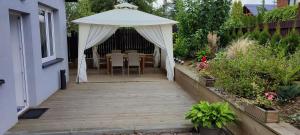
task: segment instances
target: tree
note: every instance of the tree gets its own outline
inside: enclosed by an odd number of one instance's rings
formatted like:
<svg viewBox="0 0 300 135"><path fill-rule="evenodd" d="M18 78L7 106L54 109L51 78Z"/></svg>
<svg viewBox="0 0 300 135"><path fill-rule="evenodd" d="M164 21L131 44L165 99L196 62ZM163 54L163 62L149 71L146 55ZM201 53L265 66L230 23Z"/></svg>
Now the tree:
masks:
<svg viewBox="0 0 300 135"><path fill-rule="evenodd" d="M175 19L176 9L175 10L176 4L176 0L174 2L174 0L170 2L168 2L165 0L164 0L164 4L160 7L156 9L154 9L154 14L160 16L171 19Z"/></svg>
<svg viewBox="0 0 300 135"><path fill-rule="evenodd" d="M114 5L118 4L118 0L90 0L91 7L91 11L95 13L99 13L105 11L114 9Z"/></svg>
<svg viewBox="0 0 300 135"><path fill-rule="evenodd" d="M121 1L133 4L139 7L138 8L138 9L145 12L149 13L153 13L154 9L153 11L154 7L153 9L153 2L157 0L121 0Z"/></svg>
<svg viewBox="0 0 300 135"><path fill-rule="evenodd" d="M93 14L91 7L90 0L79 0L78 2L78 6L77 10L78 10L79 17L83 17L88 16Z"/></svg>
<svg viewBox="0 0 300 135"><path fill-rule="evenodd" d="M66 8L65 7L66 11L67 25L68 34L69 33L71 33L73 31L77 31L77 26L73 23L70 21L77 19L78 17L78 12L77 7L78 9L78 3L74 2L66 2L65 6Z"/></svg>
<svg viewBox="0 0 300 135"><path fill-rule="evenodd" d="M237 1L233 1L235 2L233 3L231 11L230 16L235 19L239 19L243 17L244 15L243 10L243 6L241 1L239 0L235 0Z"/></svg>
<svg viewBox="0 0 300 135"><path fill-rule="evenodd" d="M89 0L80 0L77 2L66 2L65 6L66 6L67 25L67 27L68 33L75 32L73 31L78 31L77 25L71 22L72 21L79 18L86 16L92 15L94 13L91 10L91 6Z"/></svg>
<svg viewBox="0 0 300 135"><path fill-rule="evenodd" d="M258 12L257 19L257 24L263 23L263 18L265 14L265 13L267 10L265 7L265 0L262 0L262 5L257 7Z"/></svg>
<svg viewBox="0 0 300 135"><path fill-rule="evenodd" d="M229 15L231 1L227 0L208 0L208 4L210 4L211 9L210 9L207 11L211 14L208 15L208 19L206 23L211 24L208 27L208 31L212 33L217 32L218 32L220 28L224 23L227 19Z"/></svg>
<svg viewBox="0 0 300 135"><path fill-rule="evenodd" d="M225 29L230 29L234 28L241 27L244 25L243 20L244 16L245 17L243 13L243 9L242 2L240 0L236 0L232 5L232 7L229 18L225 23L223 27L225 27Z"/></svg>
<svg viewBox="0 0 300 135"><path fill-rule="evenodd" d="M178 33L178 39L176 43L182 44L183 42L187 46L188 52L192 53L200 49L204 49L207 44L207 37L208 33L219 33L220 28L229 16L230 5L231 1L227 0L189 0L191 1L176 0L176 20L179 22L178 27L179 28Z"/></svg>

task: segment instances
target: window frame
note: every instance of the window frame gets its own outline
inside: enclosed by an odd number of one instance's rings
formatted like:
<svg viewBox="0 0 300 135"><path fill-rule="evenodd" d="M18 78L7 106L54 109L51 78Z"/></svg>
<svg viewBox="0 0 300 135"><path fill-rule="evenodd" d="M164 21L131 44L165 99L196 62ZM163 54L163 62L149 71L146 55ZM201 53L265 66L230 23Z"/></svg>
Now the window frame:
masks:
<svg viewBox="0 0 300 135"><path fill-rule="evenodd" d="M288 5L291 6L296 5L298 1L299 0L288 0Z"/></svg>
<svg viewBox="0 0 300 135"><path fill-rule="evenodd" d="M47 56L43 58L42 54L41 53L42 63L43 63L56 59L55 39L55 35L54 19L54 14L53 9L49 8L39 5L38 12L43 11L45 12L45 15L43 16L45 20L45 24L46 40ZM53 53L51 56L51 47L50 43L51 43L50 39L50 35L51 33L52 41L52 49ZM51 24L49 24L49 12L51 16ZM49 25L51 25L51 32L50 34ZM40 36L40 41L41 39L41 34ZM39 16L41 15L39 14L38 14ZM39 22L40 24L40 19ZM40 28L40 25L39 26ZM41 42L40 43L41 45Z"/></svg>

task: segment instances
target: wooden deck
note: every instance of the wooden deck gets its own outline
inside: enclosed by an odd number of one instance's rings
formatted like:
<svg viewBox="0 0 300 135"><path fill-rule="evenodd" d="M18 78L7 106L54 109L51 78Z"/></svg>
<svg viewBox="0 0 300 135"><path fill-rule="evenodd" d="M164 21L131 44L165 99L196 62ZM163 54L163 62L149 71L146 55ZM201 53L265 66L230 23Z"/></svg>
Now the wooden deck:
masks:
<svg viewBox="0 0 300 135"><path fill-rule="evenodd" d="M171 132L189 130L192 126L184 117L185 113L195 101L179 86L174 82L169 82L164 75L152 69L140 76L136 75L124 76L120 75L112 76L103 74L96 71L90 71L88 75L90 83L75 84L75 74L73 70L70 74L70 82L67 90L59 90L46 101L40 105L40 107L50 108L41 118L33 120L19 120L18 124L9 130L8 134L61 134L104 134L120 133L131 134L137 132Z"/></svg>

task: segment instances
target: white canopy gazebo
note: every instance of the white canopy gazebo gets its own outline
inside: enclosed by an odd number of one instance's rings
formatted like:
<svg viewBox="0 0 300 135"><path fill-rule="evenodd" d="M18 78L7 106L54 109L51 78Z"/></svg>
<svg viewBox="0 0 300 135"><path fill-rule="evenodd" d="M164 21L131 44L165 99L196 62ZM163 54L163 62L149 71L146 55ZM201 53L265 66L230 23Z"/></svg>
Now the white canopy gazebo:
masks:
<svg viewBox="0 0 300 135"><path fill-rule="evenodd" d="M94 46L102 43L115 33L116 30L120 27L132 27L142 36L146 39L162 49L162 54L166 54L165 61L166 68L167 72L167 76L168 80L173 80L174 76L174 67L175 65L173 57L173 43L172 30L172 26L178 22L168 19L164 18L150 14L137 10L138 7L127 3L122 3L124 4L115 5L115 9L93 15L77 19L72 22L79 24L79 32L78 55L78 69L77 82L87 82L86 63L84 51Z"/></svg>

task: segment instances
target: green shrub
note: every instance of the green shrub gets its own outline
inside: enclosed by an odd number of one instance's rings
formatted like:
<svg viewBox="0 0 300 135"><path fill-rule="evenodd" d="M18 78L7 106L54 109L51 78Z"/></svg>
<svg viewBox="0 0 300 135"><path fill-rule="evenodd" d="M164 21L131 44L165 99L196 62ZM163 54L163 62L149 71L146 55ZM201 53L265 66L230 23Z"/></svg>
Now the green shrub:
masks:
<svg viewBox="0 0 300 135"><path fill-rule="evenodd" d="M300 86L298 85L290 85L288 86L283 86L279 87L278 91L277 92L278 100L281 104L282 103L288 102L298 96L300 96Z"/></svg>
<svg viewBox="0 0 300 135"><path fill-rule="evenodd" d="M230 34L229 30L226 30L221 32L220 31L219 36L220 38L218 42L219 42L218 45L219 43L219 47L224 48L232 41L232 38Z"/></svg>
<svg viewBox="0 0 300 135"><path fill-rule="evenodd" d="M223 0L219 1L203 1L197 0L195 1L177 0L175 5L176 13L176 19L179 23L178 24L178 36L179 40L174 49L176 55L182 55L180 56L186 55L186 57L194 57L196 51L203 48L203 46L206 46L208 41L207 36L209 32L218 33L219 30L228 17L231 3L231 1ZM183 46L187 46L186 50Z"/></svg>
<svg viewBox="0 0 300 135"><path fill-rule="evenodd" d="M243 97L251 99L255 99L257 93L261 93L254 86L253 88L253 84L257 84L258 86L262 87L262 79L252 71L252 67L255 65L256 61L254 57L250 59L242 58L240 57L242 56L241 52L238 56L233 59L228 59L226 53L223 57L218 59L214 59L214 60L210 62L210 65L208 70L216 79L217 77L215 85L220 88L222 88L226 91L232 94Z"/></svg>
<svg viewBox="0 0 300 135"><path fill-rule="evenodd" d="M287 36L283 38L280 44L281 46L282 47L286 49L286 53L289 54L293 54L300 46L300 39L299 35L300 36L298 32L294 29L293 30L289 32Z"/></svg>
<svg viewBox="0 0 300 135"><path fill-rule="evenodd" d="M192 51L196 51L200 49L205 48L207 47L208 37L207 38L208 32L202 29L198 29L191 37L191 44L194 45L193 47L189 49L189 51L194 50Z"/></svg>
<svg viewBox="0 0 300 135"><path fill-rule="evenodd" d="M246 34L245 32L244 37L250 38L251 39L252 30L251 32L250 28L248 28Z"/></svg>
<svg viewBox="0 0 300 135"><path fill-rule="evenodd" d="M277 8L273 10L265 12L263 18L264 23L274 22L278 22L283 21L292 20L296 19L298 8L298 6L286 6L288 7L281 8Z"/></svg>
<svg viewBox="0 0 300 135"><path fill-rule="evenodd" d="M243 20L242 18L244 26L245 27L252 27L256 25L257 19L256 21L256 16L243 16Z"/></svg>
<svg viewBox="0 0 300 135"><path fill-rule="evenodd" d="M294 123L300 123L300 113L298 113L300 112L296 113L292 115L289 116L289 117L293 122ZM300 125L297 126L299 129Z"/></svg>
<svg viewBox="0 0 300 135"><path fill-rule="evenodd" d="M197 50L196 57L197 61L200 62L202 58L202 57L207 55L207 50L199 50L198 52Z"/></svg>
<svg viewBox="0 0 300 135"><path fill-rule="evenodd" d="M188 43L186 39L182 38L178 38L177 37L176 42L174 46L174 55L175 57L186 58L188 55L188 50L187 46L188 48Z"/></svg>
<svg viewBox="0 0 300 135"><path fill-rule="evenodd" d="M277 25L275 33L273 34L270 42L272 47L278 47L282 38L280 30L280 26L278 25Z"/></svg>
<svg viewBox="0 0 300 135"><path fill-rule="evenodd" d="M293 54L289 56L287 56L289 59L285 61L285 62L284 66L281 66L281 70L285 71L283 72L285 73L281 74L280 75L281 84L286 85L291 85L293 81L298 80L300 79L300 49Z"/></svg>
<svg viewBox="0 0 300 135"><path fill-rule="evenodd" d="M235 119L235 114L230 108L228 104L229 103L223 103L219 102L210 104L209 103L205 101L202 101L198 104L193 105L189 112L187 112L185 118L191 121L196 129L200 126L208 128L215 128L213 127L221 128L225 126L227 124L234 121Z"/></svg>
<svg viewBox="0 0 300 135"><path fill-rule="evenodd" d="M289 56L283 56L279 54L274 53L273 48L269 47L265 47L257 45L252 45L247 51L247 53L240 53L234 57L229 59L227 55L225 55L221 58L215 59L210 62L210 66L208 70L216 79L216 86L222 88L228 92L236 95L250 99L255 99L258 95L262 95L264 91L274 91L278 90L279 86L286 86L291 85L293 81L299 79L300 73L300 51L296 51L293 55Z"/></svg>
<svg viewBox="0 0 300 135"><path fill-rule="evenodd" d="M258 39L258 41L260 45L264 45L265 46L270 39L271 35L270 37L270 34L268 30L268 26L266 25L265 24L264 30L261 32L260 33Z"/></svg>
<svg viewBox="0 0 300 135"><path fill-rule="evenodd" d="M264 30L265 31L262 31L259 35L259 36L258 40L260 45L266 45L270 38L270 36L269 32Z"/></svg>
<svg viewBox="0 0 300 135"><path fill-rule="evenodd" d="M243 36L244 34L242 28L239 28L238 32L237 33L237 37L239 38Z"/></svg>
<svg viewBox="0 0 300 135"><path fill-rule="evenodd" d="M260 35L260 30L258 25L257 25L254 30L249 36L250 39L254 40L258 40Z"/></svg>

